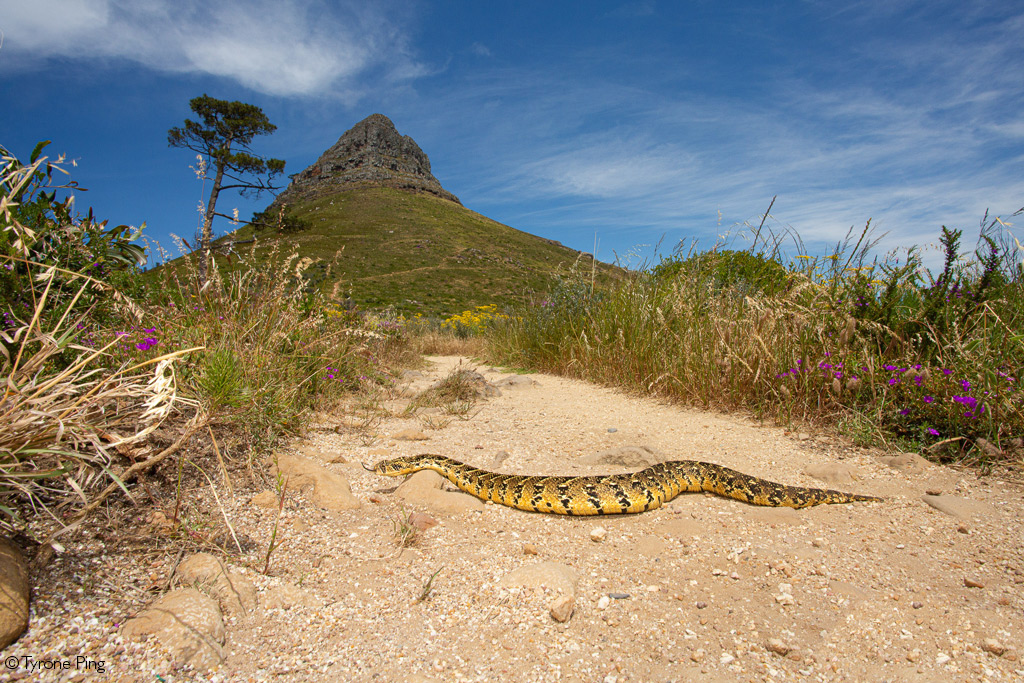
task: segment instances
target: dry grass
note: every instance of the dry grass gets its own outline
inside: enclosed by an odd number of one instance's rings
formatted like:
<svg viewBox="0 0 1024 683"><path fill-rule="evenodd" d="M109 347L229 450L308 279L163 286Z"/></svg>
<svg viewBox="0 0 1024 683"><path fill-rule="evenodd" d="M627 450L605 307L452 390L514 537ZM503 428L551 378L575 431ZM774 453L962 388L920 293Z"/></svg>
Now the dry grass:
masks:
<svg viewBox="0 0 1024 683"><path fill-rule="evenodd" d="M46 285L31 319L1 332L3 359L0 381L5 386L0 402L0 494L3 500L0 526L10 531L23 524L18 511L18 498L35 510L59 518L53 509L69 491L88 508L91 494L107 479L127 491L121 476L116 471L119 459L146 453L145 438L184 400L178 396L174 362L191 348L112 368L107 366L109 347L90 348L74 343L81 318L70 317L76 300L90 283L85 281L52 327L43 329L40 315L46 310L56 268L41 273ZM73 354L68 364L56 362L62 355Z"/></svg>

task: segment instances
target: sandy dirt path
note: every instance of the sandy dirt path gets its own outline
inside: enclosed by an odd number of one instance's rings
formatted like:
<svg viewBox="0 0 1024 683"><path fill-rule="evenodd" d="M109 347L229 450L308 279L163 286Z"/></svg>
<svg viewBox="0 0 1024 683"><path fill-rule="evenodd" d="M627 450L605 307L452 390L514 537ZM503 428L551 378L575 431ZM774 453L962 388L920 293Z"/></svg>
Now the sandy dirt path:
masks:
<svg viewBox="0 0 1024 683"><path fill-rule="evenodd" d="M373 427L377 440L357 430L317 431L292 448L348 479L361 508L336 512L323 510L305 494L291 493L280 523L285 543L274 555L271 577L244 567L260 565L277 511L258 507L241 491L224 503L237 531L254 541L248 555L229 559L253 580L260 603L251 617L226 619L225 661L216 671L214 681L577 681L615 683L651 681L1012 681L1024 678L1024 552L1021 545L1024 489L1018 484L904 457L852 448L834 439L791 433L741 418L681 408L568 379L536 374L479 402L467 416L455 417L435 411L401 416L408 397L385 402L393 415ZM786 484L832 488L882 496L886 502L823 506L802 510L762 508L703 494L682 495L660 509L639 515L576 518L523 512L430 488L430 481L412 486L364 471L359 463L430 451L503 472L529 474L596 474L627 470L608 462L631 447L668 459L703 459ZM193 673L168 666L151 640L143 650L129 646L113 658L125 680L190 679ZM396 542L395 527L415 511L437 520L404 549ZM423 389L461 362L457 358L437 357L421 377L410 376L407 395ZM470 364L495 385L510 373ZM583 465L582 458L605 452L605 464ZM420 431L427 441L394 437ZM266 600L286 589L289 600Z"/></svg>

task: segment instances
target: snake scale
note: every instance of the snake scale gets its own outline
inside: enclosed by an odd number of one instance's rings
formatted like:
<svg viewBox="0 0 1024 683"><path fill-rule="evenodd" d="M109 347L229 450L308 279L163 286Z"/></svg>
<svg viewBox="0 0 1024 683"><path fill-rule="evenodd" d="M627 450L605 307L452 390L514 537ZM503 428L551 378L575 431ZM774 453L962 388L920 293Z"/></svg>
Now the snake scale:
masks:
<svg viewBox="0 0 1024 683"><path fill-rule="evenodd" d="M876 497L823 489L788 486L751 476L717 464L688 460L663 462L633 473L590 476L529 476L502 474L480 469L441 455L423 454L415 456L384 460L366 469L384 476L400 476L423 470L436 471L464 491L480 499L526 511L577 516L637 513L655 509L684 492L706 492L756 505L780 507L802 508L818 505L883 500Z"/></svg>

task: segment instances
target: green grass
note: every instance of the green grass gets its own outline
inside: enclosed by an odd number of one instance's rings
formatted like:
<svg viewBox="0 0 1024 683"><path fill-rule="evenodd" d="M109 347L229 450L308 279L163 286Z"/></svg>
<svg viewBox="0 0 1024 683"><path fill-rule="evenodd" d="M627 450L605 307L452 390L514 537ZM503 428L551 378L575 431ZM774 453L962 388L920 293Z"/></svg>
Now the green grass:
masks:
<svg viewBox="0 0 1024 683"><path fill-rule="evenodd" d="M745 412L786 425L815 424L845 430L855 441L920 450L937 457L959 458L967 453L986 462L982 438L1000 447L1005 461L1020 457L1020 440L1024 433L1024 282L1020 250L995 221L986 224L975 255L960 255L959 232L944 230L942 240L949 255L942 271L932 279L912 248L908 259L871 259L866 231L854 245L849 241L821 259L801 254L787 261L775 249L739 253L721 249L677 255L648 272L638 272L606 292L593 291L585 279L570 280L501 323L486 328L491 362L571 375L647 394L664 395L695 406Z"/></svg>
<svg viewBox="0 0 1024 683"><path fill-rule="evenodd" d="M503 225L452 202L431 195L366 185L286 209L290 223L301 226L280 232L275 228L256 229L250 224L217 241L257 239L256 260L261 261L274 251L284 254L294 253L317 262L306 272L307 282L337 301L349 295L361 309L382 309L388 307L407 315L418 313L431 318L445 318L480 305L498 303L501 307L528 300L534 293L546 291L555 275L566 272L581 257L580 253L548 240ZM606 264L597 264L596 275L603 283L620 270ZM237 261L218 258L218 266L228 272L240 267Z"/></svg>

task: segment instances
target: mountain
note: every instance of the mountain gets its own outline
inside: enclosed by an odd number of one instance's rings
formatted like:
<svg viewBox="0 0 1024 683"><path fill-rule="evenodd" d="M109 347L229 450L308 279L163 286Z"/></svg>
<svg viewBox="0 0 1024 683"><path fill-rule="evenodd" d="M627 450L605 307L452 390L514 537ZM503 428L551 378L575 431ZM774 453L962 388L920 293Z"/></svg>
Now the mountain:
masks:
<svg viewBox="0 0 1024 683"><path fill-rule="evenodd" d="M257 258L273 253L315 259L313 283L337 299L347 296L361 308L375 309L390 306L403 313L446 317L483 304L509 305L549 290L558 274L565 274L575 265L603 280L620 270L561 244L503 225L467 208L432 175L429 159L411 137L400 135L388 117L375 113L350 129L311 166L292 176L292 182L259 217L260 226L249 225L216 241L220 254L232 249L231 244L255 238ZM219 268L239 268L237 259L218 258ZM233 250L244 253L249 247L234 245Z"/></svg>
<svg viewBox="0 0 1024 683"><path fill-rule="evenodd" d="M399 134L391 120L382 114L373 114L351 128L311 166L292 177L292 182L274 203L290 204L314 199L341 191L353 185L366 184L426 192L457 203L459 198L446 191L432 174L429 159L412 138Z"/></svg>

